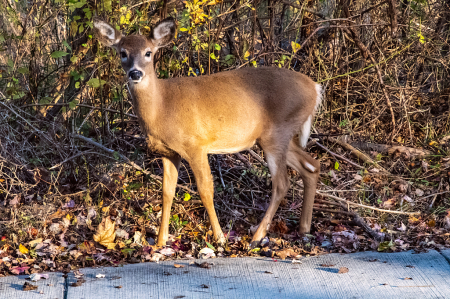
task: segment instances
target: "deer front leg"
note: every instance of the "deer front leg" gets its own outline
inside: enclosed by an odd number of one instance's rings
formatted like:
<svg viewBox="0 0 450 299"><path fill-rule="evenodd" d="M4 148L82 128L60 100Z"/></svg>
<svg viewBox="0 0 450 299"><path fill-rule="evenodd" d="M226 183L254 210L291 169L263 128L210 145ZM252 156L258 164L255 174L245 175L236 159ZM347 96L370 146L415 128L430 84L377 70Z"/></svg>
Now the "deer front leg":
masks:
<svg viewBox="0 0 450 299"><path fill-rule="evenodd" d="M176 155L169 157L162 157L163 163L163 202L161 222L159 231L158 238L157 246L165 246L168 238L169 228L169 223L171 208L173 202L173 198L175 194L176 185L178 176L178 171L181 160L181 156Z"/></svg>
<svg viewBox="0 0 450 299"><path fill-rule="evenodd" d="M208 214L216 242L221 245L225 243L225 239L216 214L213 201L214 191L214 186L210 168L208 161L207 154L202 154L204 155L197 156L189 161L190 166L193 171L196 181L199 193L203 204Z"/></svg>

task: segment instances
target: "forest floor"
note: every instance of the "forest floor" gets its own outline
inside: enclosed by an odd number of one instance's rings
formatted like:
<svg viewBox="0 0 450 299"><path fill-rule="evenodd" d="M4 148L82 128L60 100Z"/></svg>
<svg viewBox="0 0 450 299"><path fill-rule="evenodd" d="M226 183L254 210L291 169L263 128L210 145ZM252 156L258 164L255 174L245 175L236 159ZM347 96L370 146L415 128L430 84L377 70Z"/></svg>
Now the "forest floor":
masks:
<svg viewBox="0 0 450 299"><path fill-rule="evenodd" d="M444 154L445 138L434 150L366 144L362 142L352 144L366 149L365 153L351 146L344 138L313 138L307 146L311 155L320 160L322 169L315 202L311 234L299 235L297 231L302 201L302 181L295 171L289 170L291 186L288 194L278 210L268 234L259 247L249 250L249 242L268 205L270 197L270 175L261 151L256 145L252 150L235 155L210 156L210 161L215 183L215 203L218 216L227 239L225 247L214 243L206 212L196 191L193 177L186 163L181 166L179 184L171 215L170 237L166 247L160 248L155 246L161 212L161 185L158 181L162 172L162 162L151 154L144 170L139 170L120 162L102 177L88 171L88 186L76 183L61 185L56 184L45 194L33 193L14 196L0 204L0 276L53 271L68 272L82 267L114 265L185 258L264 256L276 259L297 258L339 252L347 253L369 250L392 252L411 250L422 251L450 247L450 208L449 191L450 158ZM50 184L53 180L51 172L41 168L33 173L36 184Z"/></svg>

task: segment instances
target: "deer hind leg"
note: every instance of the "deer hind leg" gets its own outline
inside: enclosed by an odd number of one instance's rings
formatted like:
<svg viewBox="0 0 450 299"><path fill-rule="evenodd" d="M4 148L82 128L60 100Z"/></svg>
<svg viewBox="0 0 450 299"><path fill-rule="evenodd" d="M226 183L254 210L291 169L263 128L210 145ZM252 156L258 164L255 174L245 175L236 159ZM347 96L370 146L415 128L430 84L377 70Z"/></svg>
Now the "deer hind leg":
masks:
<svg viewBox="0 0 450 299"><path fill-rule="evenodd" d="M273 149L261 143L263 148L272 178L272 197L268 208L257 230L252 239L251 246L254 247L258 245L261 240L266 236L267 231L271 224L274 215L278 208L281 201L285 196L288 190L289 186L286 163L286 154L284 149Z"/></svg>
<svg viewBox="0 0 450 299"><path fill-rule="evenodd" d="M174 156L163 157L163 171L164 169L163 178L163 202L161 222L160 228L159 230L157 246L162 246L166 245L169 229L169 223L171 208L173 200L175 193L176 185L178 177L178 171L180 164L182 158L178 155L172 155Z"/></svg>
<svg viewBox="0 0 450 299"><path fill-rule="evenodd" d="M201 199L204 206L207 211L213 232L216 242L220 244L224 244L226 240L225 239L216 214L213 201L214 191L214 186L211 171L206 153L201 155L196 156L192 159L188 161L194 174Z"/></svg>
<svg viewBox="0 0 450 299"><path fill-rule="evenodd" d="M302 215L301 213L299 232L302 233L309 233L310 231L315 193L320 171L320 163L304 151L298 146L298 141L294 137L290 143L287 158L287 164L294 169L301 175L304 185L304 192L302 210Z"/></svg>

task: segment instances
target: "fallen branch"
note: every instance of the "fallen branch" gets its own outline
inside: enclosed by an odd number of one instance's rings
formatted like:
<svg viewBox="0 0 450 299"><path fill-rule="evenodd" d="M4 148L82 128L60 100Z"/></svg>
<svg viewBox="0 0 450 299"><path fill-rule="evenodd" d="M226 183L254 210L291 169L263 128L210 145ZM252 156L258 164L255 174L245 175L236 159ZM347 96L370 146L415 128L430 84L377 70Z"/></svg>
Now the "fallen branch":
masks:
<svg viewBox="0 0 450 299"><path fill-rule="evenodd" d="M371 228L365 221L365 220L356 213L350 210L345 204L340 202L336 203L324 200L318 199L315 200L315 201L328 204L331 205L339 206L349 213L353 218L353 220L356 225L361 227L375 239L376 241L381 242L383 241L383 236L378 233Z"/></svg>
<svg viewBox="0 0 450 299"><path fill-rule="evenodd" d="M409 157L415 157L419 158L431 155L433 154L431 151L419 148L414 148L402 146L393 146L382 144L377 144L360 141L356 141L349 143L353 146L366 151L373 151L381 153L386 153L392 155L398 152L398 153L407 155Z"/></svg>
<svg viewBox="0 0 450 299"><path fill-rule="evenodd" d="M333 152L321 144L319 142L315 141L315 144L322 148L323 149L336 158L343 160L352 165L361 169L365 168L364 167L359 165L360 164L355 163L344 157L340 155Z"/></svg>
<svg viewBox="0 0 450 299"><path fill-rule="evenodd" d="M384 168L379 165L368 156L341 139L333 138L334 137L330 137L327 139L338 144L349 151L364 162L369 164L384 172L388 172Z"/></svg>
<svg viewBox="0 0 450 299"><path fill-rule="evenodd" d="M322 193L318 191L316 191L316 193L322 196L334 199L339 201L344 202L349 205L357 206L362 208L366 208L377 211L382 212L394 214L411 215L419 215L422 213L420 212L407 212L399 211L387 210L361 204L355 203L339 197L333 195Z"/></svg>
<svg viewBox="0 0 450 299"><path fill-rule="evenodd" d="M162 184L163 179L161 176L155 175L145 170L138 165L134 162L129 159L125 156L96 142L93 140L84 136L76 134L72 134L71 136L82 140L103 150L111 154L117 153L119 157L134 168L140 171L149 176L153 179L157 181ZM186 191L190 193L191 194L196 194L198 193L194 191L189 188L182 185L177 184L177 187Z"/></svg>

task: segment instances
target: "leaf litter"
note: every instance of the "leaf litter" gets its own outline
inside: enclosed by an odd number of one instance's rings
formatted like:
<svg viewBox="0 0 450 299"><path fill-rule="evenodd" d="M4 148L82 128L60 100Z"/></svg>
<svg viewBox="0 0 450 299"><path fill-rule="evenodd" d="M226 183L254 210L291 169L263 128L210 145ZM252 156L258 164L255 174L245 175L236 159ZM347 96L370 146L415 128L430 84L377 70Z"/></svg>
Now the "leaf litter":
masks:
<svg viewBox="0 0 450 299"><path fill-rule="evenodd" d="M199 196L193 193L186 197L184 190L177 194L180 200L175 200L171 217L169 241L163 248L155 246L161 215L161 201L157 199L160 194L154 184L131 170L125 175L116 176L115 191L97 199L94 192L84 189L76 196L67 195L62 201L36 193L31 195L18 195L11 198L6 205L0 205L0 216L5 219L0 226L0 276L38 273L56 271L76 271L81 267L104 266L114 266L130 263L199 258L208 259L219 257L265 256L274 259L291 259L294 264L303 256L312 256L335 252L346 253L368 250L388 252L411 250L421 251L450 247L450 207L445 199L450 188L446 180L440 180L443 175L448 176L446 169L450 167L450 159L428 157L424 163L401 158L385 159L384 164L405 165L421 175L414 179L405 179L402 172L398 170L393 177L380 172L353 169L351 164L341 161L337 170L333 159L313 147L312 153L321 156L322 171L321 180L324 184L320 192L381 209L389 209L402 212L421 211L420 215L398 215L350 206L343 206L326 196L316 195L311 234L301 235L297 233L299 217L301 213L301 195L291 190L277 212L267 235L257 247L249 250L253 230L257 227L267 207L270 193L264 167L253 161L253 168L248 169L231 155L225 155L221 162L224 180L233 182L233 188L216 190L218 213L227 241L226 246L217 246L204 215L204 207L198 205ZM42 221L13 220L7 209L12 209L17 213ZM297 173L290 171L291 178L295 184L302 184ZM198 267L211 268L211 263L198 263ZM233 213L227 214L225 204L231 206ZM364 222L358 222L352 213L357 213ZM125 194L129 199L116 200ZM432 201L434 205L432 212L428 212ZM181 173L182 178L190 173ZM236 177L240 178L238 182L234 183Z"/></svg>

